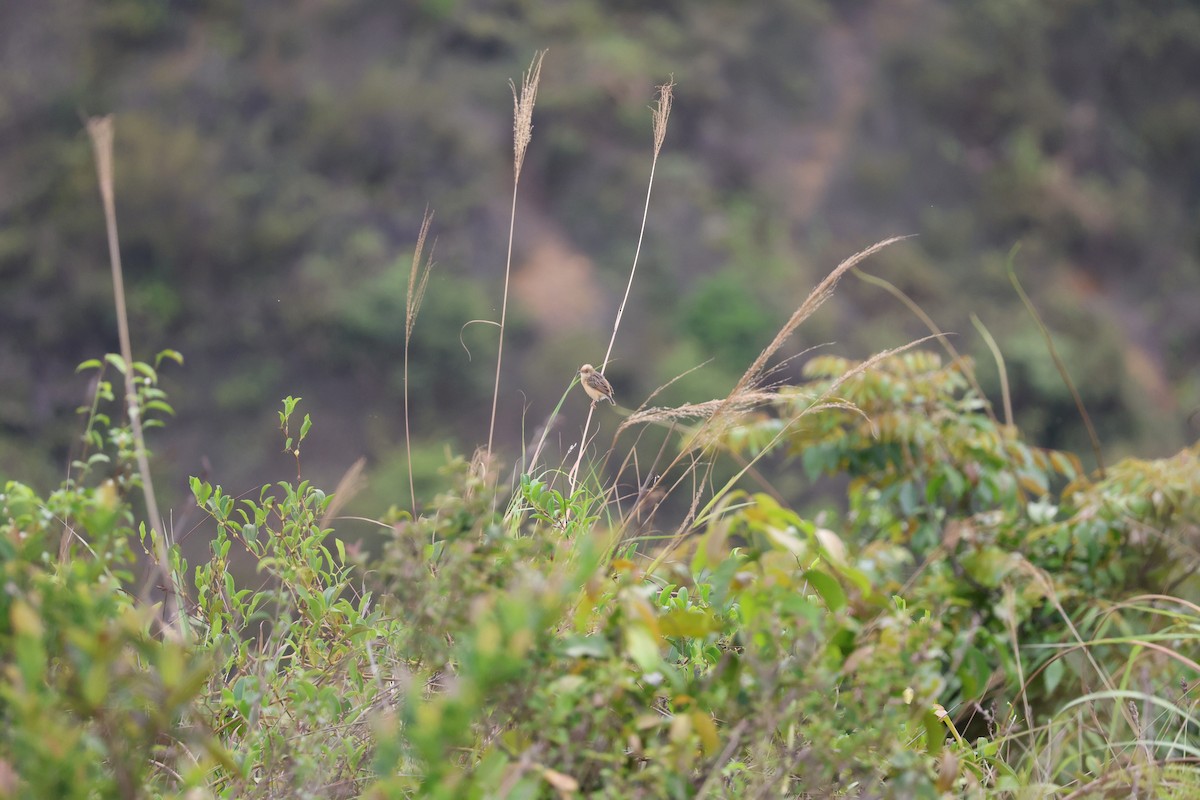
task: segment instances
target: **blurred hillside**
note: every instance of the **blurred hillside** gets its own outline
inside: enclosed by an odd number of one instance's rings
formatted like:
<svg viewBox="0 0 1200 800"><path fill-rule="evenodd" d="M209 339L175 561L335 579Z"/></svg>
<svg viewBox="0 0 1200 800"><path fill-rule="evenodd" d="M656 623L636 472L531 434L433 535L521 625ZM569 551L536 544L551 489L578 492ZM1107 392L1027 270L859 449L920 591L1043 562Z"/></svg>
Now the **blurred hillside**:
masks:
<svg viewBox="0 0 1200 800"><path fill-rule="evenodd" d="M711 359L659 397L662 403L720 396L815 283L842 258L891 234L919 234L865 265L902 288L978 359L980 378L998 400L996 371L968 317L978 313L1005 352L1021 425L1039 445L1085 448L1079 415L1003 272L1008 251L1021 242L1016 268L1053 332L1110 453L1168 454L1200 433L1200 312L1200 7L1189 0L1039 2L1035 0L794 0L790 2L529 2L336 0L164 3L159 0L49 0L0 4L0 473L50 485L59 479L80 424L72 413L87 393L74 365L117 348L103 221L81 114L117 114L117 205L137 355L180 349L188 363L163 374L179 417L153 440L177 496L185 475L206 469L227 486L293 470L272 432L279 398L298 394L319 423L306 456L311 477L330 482L360 454L373 459L375 501L402 498L401 359L408 264L424 208L435 209L436 265L415 335L411 372L419 464L432 475L446 443L466 451L487 438L496 329L467 321L498 318L512 183L510 77L518 79L536 49L549 48L518 202L514 284L497 436L510 461L553 407L580 363L601 360L632 257L649 173L653 87L673 75L677 98L653 195L641 265L608 373L624 405L635 406L669 378ZM923 326L889 294L852 278L802 332L791 353L833 340L831 351L856 358L925 333ZM568 402L569 421L586 413L581 393Z"/></svg>

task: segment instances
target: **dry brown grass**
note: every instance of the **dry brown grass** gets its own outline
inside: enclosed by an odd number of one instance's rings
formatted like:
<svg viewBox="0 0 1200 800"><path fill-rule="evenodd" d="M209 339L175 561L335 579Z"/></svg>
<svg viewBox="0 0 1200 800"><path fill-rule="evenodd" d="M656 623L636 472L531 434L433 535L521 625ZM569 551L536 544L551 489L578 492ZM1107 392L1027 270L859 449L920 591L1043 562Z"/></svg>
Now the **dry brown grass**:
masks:
<svg viewBox="0 0 1200 800"><path fill-rule="evenodd" d="M634 426L648 424L672 424L685 420L702 420L701 425L691 433L691 446L683 449L650 484L639 491L639 498L625 518L626 523L642 516L648 501L659 503L681 485L689 473L702 468L697 449L704 449L719 440L722 433L741 419L746 412L775 402L779 395L775 390L761 388L765 377L770 374L768 364L800 326L827 301L844 274L869 256L890 245L909 237L893 237L877 243L847 258L814 288L746 371L727 397L682 406L641 409L629 417L618 429L617 436ZM775 442L809 413L835 408L863 412L835 395L838 388L855 376L871 368L883 360L938 336L933 335L876 354L842 375L800 412L792 416L776 435ZM697 508L698 491L693 491L691 509L666 546L660 549L652 567L658 565L681 541L693 522L704 510ZM711 508L732 485L753 468L761 454L745 464L733 479L716 492L704 508ZM687 469L667 487L665 478L686 459L692 459ZM699 480L701 484L708 478L706 470Z"/></svg>
<svg viewBox="0 0 1200 800"><path fill-rule="evenodd" d="M413 516L417 514L417 504L413 474L409 405L409 352L412 333L425 293L429 277L433 265L431 245L429 259L422 264L422 255L434 214L427 210L422 221L414 251L407 290L405 312L405 334L403 364L403 394L406 454Z"/></svg>
<svg viewBox="0 0 1200 800"><path fill-rule="evenodd" d="M630 293L640 258L647 223L650 199L652 193L657 163L664 142L673 101L674 81L670 80L658 87L658 99L652 111L652 126L654 142L652 160L638 240L626 289L617 313L606 353L599 370L602 375L609 362ZM587 447L589 430L595 408L591 406L585 421L575 462L568 475L570 490L574 491L584 451Z"/></svg>
<svg viewBox="0 0 1200 800"><path fill-rule="evenodd" d="M496 414L502 365L504 339L511 272L517 194L524 158L532 136L532 116L540 79L540 74L545 51L536 52L529 69L523 76L520 92L511 81L514 103L514 178L504 284L499 325L499 338L491 414L486 455L490 459L493 449Z"/></svg>
<svg viewBox="0 0 1200 800"><path fill-rule="evenodd" d="M114 131L112 115L87 119L87 131L93 145L99 187L105 218L121 356L125 364L124 378L126 406L135 443L135 455L149 522L148 528L157 533L152 539L154 544L154 564L142 590L143 599L148 600L157 575L165 593L161 615L163 633L187 637L186 615L182 613L182 590L170 568L169 556L170 542L163 518L159 512L152 479L135 384L134 364L127 311L115 208L113 143Z"/></svg>

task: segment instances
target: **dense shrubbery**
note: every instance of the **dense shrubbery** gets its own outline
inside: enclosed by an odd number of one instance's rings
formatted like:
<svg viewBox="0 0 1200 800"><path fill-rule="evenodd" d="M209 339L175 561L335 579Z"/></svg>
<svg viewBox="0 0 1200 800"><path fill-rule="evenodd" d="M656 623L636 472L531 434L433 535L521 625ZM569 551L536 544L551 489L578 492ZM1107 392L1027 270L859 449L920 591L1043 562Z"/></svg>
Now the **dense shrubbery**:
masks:
<svg viewBox="0 0 1200 800"><path fill-rule="evenodd" d="M1200 787L1195 702L1200 449L1159 462L1124 461L1092 480L1069 454L1040 450L994 419L970 386L968 365L913 351L865 368L827 356L808 362L809 383L780 389L767 409L735 418L708 450L731 449L749 459L785 447L810 474L846 475L849 514L816 524L761 493L718 490L695 525L655 548L600 485L584 483L570 495L557 472L524 476L510 495L484 457L450 464L453 487L416 520L403 513L383 526L384 549L375 558L336 537L337 498L299 479L241 499L196 478L191 490L216 529L209 559L194 569L176 558L170 567L187 588L183 628L157 624L163 606L137 600L133 553L141 540L127 496L132 485L126 430L99 414L88 435L106 449L49 498L11 481L0 498L0 664L0 797L422 797L1017 796L1095 796L1120 785L1143 796L1183 797ZM294 451L310 429L290 397L280 418ZM238 580L230 566L249 560L254 577Z"/></svg>

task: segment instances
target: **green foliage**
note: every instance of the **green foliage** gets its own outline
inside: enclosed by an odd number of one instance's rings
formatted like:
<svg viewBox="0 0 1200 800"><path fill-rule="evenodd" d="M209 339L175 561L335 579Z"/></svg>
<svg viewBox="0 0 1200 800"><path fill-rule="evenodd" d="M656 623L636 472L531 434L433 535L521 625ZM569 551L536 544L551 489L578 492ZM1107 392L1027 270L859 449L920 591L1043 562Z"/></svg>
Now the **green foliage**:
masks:
<svg viewBox="0 0 1200 800"><path fill-rule="evenodd" d="M196 360L179 385L190 401L220 387L220 404L195 403L170 435L181 462L244 463L238 482L268 467L266 447L246 454L240 436L210 432L270 411L281 391L309 389L314 363L358 389L325 402L352 462L359 442L392 444L357 427L395 408L405 260L427 202L454 236L436 249L454 283L433 281L412 361L417 431L462 429L486 390L456 341L467 320L490 318L510 166L496 138L511 126L505 77L517 75L531 52L553 41L529 166L538 188L538 219L517 249L518 262L552 247L577 263L592 310L615 306L649 140L645 110L654 82L676 75L683 118L669 138L645 243L644 283L628 309L643 347L612 354L633 385L648 391L670 377L698 324L660 310L703 290L695 279L733 270L764 318L788 313L782 303L834 253L856 248L874 231L919 233L904 256L887 255L892 277L921 303L946 308L945 328L965 332L967 311L980 311L1028 382L1017 386L1022 429L1039 442L1077 449L1079 428L1054 376L1042 381L1040 341L1022 336L1014 297L988 283L989 261L1021 238L1038 270L1028 284L1066 352L1088 360L1083 390L1107 444L1119 452L1169 452L1195 402L1198 281L1195 202L1200 173L1194 76L1200 63L1194 3L933 1L904 7L812 0L734 7L717 3L621 4L575 0L558 5L348 0L289 9L216 1L167 7L152 0L61 0L61 14L7 19L5 42L41 42L0 85L0 121L18 134L0 156L0 181L14 197L0 239L7 312L1 317L0 459L14 475L56 473L75 431L49 422L77 401L67 371L111 331L111 303L93 165L77 112L115 110L119 221L132 322L152 348L175 341ZM908 315L882 294L864 291L816 322L810 343L834 340L872 349L891 345ZM731 319L718 316L695 364L716 356L737 376L755 321L734 292ZM560 346L560 328L535 326L509 356L533 397L545 387L545 347ZM576 336L589 343L599 337L587 315ZM471 349L493 331L475 326L465 336ZM275 352L270 365L253 365L246 353ZM1096 64L1121 64L1123 69L1097 78ZM502 444L512 454L522 438L514 429Z"/></svg>
<svg viewBox="0 0 1200 800"><path fill-rule="evenodd" d="M848 475L846 524L808 520L769 495L734 489L716 497L686 548L652 572L604 494L588 483L567 493L557 472L522 476L509 497L481 457L447 466L448 487L419 519L394 513L378 560L335 536L336 499L299 476L241 497L194 477L192 495L213 526L210 555L193 569L174 551L170 567L188 585L186 640L156 622L162 607L135 599L132 545L142 538L124 495L137 481L100 476L130 457L122 428L111 426L112 389L101 380L84 439L113 457L79 460L80 477L44 499L14 481L0 495L4 592L0 594L0 796L129 797L494 797L691 798L705 796L805 796L998 797L1117 783L1132 770L1162 796L1187 792L1200 778L1172 759L1197 753L1194 705L1173 687L1200 677L1186 652L1196 643L1195 531L1200 527L1200 445L1164 461L1121 461L1103 479L1090 480L1071 455L1032 447L988 415L961 365L924 353L908 353L863 369L834 357L809 361L809 383L780 390L774 418L750 417L726 433L727 443L754 455L785 448L811 473ZM314 424L291 396L279 412L280 433L295 461ZM144 404L163 403L152 367L136 365Z"/></svg>
<svg viewBox="0 0 1200 800"><path fill-rule="evenodd" d="M138 796L163 755L163 741L193 742L196 738L188 712L208 676L209 664L177 639L158 636L161 607L137 602L128 587L136 587L134 545L151 536L136 523L126 495L140 483L134 474L132 434L128 426L114 424L108 410L114 402L111 384L99 379L94 403L79 410L87 416L83 455L73 463L74 476L45 498L20 482L8 481L0 494L0 646L0 758L7 773L0 791L7 796L81 798ZM139 362L132 365L140 414L172 412L158 386L156 368ZM103 361L86 362L79 368L103 370L106 364L125 374L128 365L111 354ZM162 357L180 360L177 353L164 353Z"/></svg>
<svg viewBox="0 0 1200 800"><path fill-rule="evenodd" d="M1194 500L1200 485L1200 446L1163 461L1123 461L1100 481L1088 480L1074 455L1031 447L988 415L986 404L969 389L968 364L944 364L936 355L918 352L895 356L864 372L844 359L821 357L807 363L811 383L781 392L778 419L758 421L728 437L739 446L766 439L796 455L810 475L849 475L847 533L861 547L857 560L877 591L902 595L907 606L933 619L931 638L942 666L939 702L979 728L979 707L993 706L1001 715L1033 713L1041 721L1054 714L1059 700L1127 667L1137 653L1121 640L1102 648L1088 643L1100 627L1112 626L1113 605L1125 598L1170 587L1195 596L1195 533L1200 511ZM1143 664L1141 688L1160 697L1171 697L1173 672L1166 663ZM808 415L805 410L831 394L846 406ZM1086 646L1090 659L1058 658L1057 649ZM1171 624L1165 616L1141 622L1153 632Z"/></svg>
<svg viewBox="0 0 1200 800"><path fill-rule="evenodd" d="M719 367L735 367L752 362L762 346L778 327L778 321L763 313L762 304L743 278L735 274L727 272L702 281L685 302L681 313L683 330L697 342L703 352L715 354Z"/></svg>

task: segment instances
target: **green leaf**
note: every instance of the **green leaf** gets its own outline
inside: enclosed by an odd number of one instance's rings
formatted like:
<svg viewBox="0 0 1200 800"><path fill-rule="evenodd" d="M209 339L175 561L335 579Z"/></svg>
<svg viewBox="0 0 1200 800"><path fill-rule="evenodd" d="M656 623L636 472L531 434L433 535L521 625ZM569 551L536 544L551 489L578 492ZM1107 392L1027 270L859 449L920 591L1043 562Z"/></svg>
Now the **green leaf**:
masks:
<svg viewBox="0 0 1200 800"><path fill-rule="evenodd" d="M830 611L836 612L845 607L847 603L847 597L845 591L836 578L820 570L812 569L804 571L804 577L813 587L816 592L823 600Z"/></svg>
<svg viewBox="0 0 1200 800"><path fill-rule="evenodd" d="M152 400L144 404L145 410L157 410L172 416L176 415L173 408L165 402L158 400Z"/></svg>
<svg viewBox="0 0 1200 800"><path fill-rule="evenodd" d="M177 351L169 349L165 349L157 354L155 360L155 365L158 366L165 360L171 360L182 366L184 362L182 354Z"/></svg>
<svg viewBox="0 0 1200 800"><path fill-rule="evenodd" d="M962 662L958 671L958 676L962 684L964 697L972 699L980 697L986 689L991 675L991 667L987 657L978 649L974 647L968 647L964 653Z"/></svg>
<svg viewBox="0 0 1200 800"><path fill-rule="evenodd" d="M696 609L686 608L674 608L659 616L659 624L662 635L676 637L701 637L720 629L719 623L709 614Z"/></svg>
<svg viewBox="0 0 1200 800"><path fill-rule="evenodd" d="M105 360L115 368L123 375L127 374L127 368L124 359L118 354L109 353L105 355Z"/></svg>
<svg viewBox="0 0 1200 800"><path fill-rule="evenodd" d="M1003 579L1014 569L1016 562L1013 554L996 547L989 546L970 553L962 558L961 563L968 574L976 581L985 587L992 588L999 586Z"/></svg>
<svg viewBox="0 0 1200 800"><path fill-rule="evenodd" d="M1065 674L1065 663L1063 659L1056 657L1049 661L1046 665L1043 671L1043 679L1045 683L1047 694L1052 694L1061 682Z"/></svg>
<svg viewBox="0 0 1200 800"><path fill-rule="evenodd" d="M637 665L644 671L649 672L657 670L661 664L661 658L658 640L651 631L642 625L630 624L625 628L625 645L630 656Z"/></svg>
<svg viewBox="0 0 1200 800"><path fill-rule="evenodd" d="M607 640L600 636L584 636L576 634L565 636L560 646L562 654L571 658L608 658L611 654L611 648Z"/></svg>

